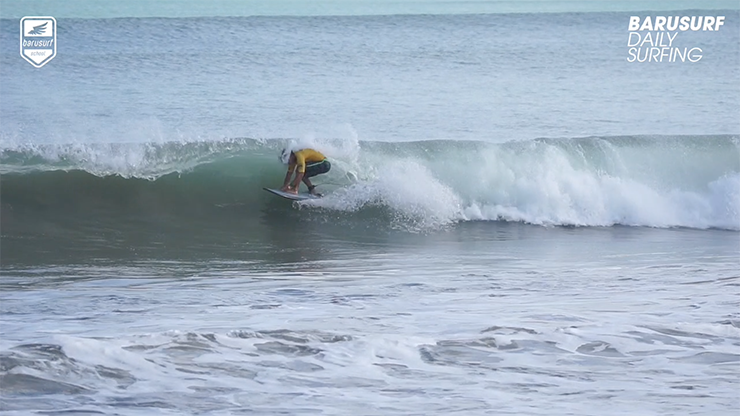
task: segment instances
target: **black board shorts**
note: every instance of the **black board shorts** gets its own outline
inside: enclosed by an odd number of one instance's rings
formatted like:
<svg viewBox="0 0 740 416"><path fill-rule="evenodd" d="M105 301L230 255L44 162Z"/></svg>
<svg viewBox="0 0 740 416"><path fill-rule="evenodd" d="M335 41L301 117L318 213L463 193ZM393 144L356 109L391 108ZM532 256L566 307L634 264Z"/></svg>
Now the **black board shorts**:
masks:
<svg viewBox="0 0 740 416"><path fill-rule="evenodd" d="M324 161L307 164L304 176L308 178L321 174L327 173L331 168L331 164L327 159L322 160Z"/></svg>

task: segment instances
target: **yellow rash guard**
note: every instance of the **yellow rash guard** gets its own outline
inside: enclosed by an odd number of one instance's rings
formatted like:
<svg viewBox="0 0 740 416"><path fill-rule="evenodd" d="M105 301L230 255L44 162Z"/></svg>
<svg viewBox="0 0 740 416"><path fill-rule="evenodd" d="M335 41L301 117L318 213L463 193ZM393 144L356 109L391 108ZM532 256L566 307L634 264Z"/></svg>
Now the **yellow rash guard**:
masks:
<svg viewBox="0 0 740 416"><path fill-rule="evenodd" d="M293 172L296 166L298 167L298 172L302 172L305 173L306 165L311 163L315 163L323 161L326 157L321 153L315 150L311 149L304 149L297 151L293 152L296 158L296 164L291 164L288 171Z"/></svg>

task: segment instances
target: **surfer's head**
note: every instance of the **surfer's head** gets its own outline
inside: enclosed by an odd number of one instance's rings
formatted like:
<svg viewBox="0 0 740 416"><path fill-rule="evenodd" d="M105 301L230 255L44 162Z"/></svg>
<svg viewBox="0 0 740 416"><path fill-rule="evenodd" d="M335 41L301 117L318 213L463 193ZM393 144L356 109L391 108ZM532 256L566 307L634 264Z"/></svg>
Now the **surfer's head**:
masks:
<svg viewBox="0 0 740 416"><path fill-rule="evenodd" d="M289 164L292 151L286 148L283 148L281 152L279 159L282 163L286 165Z"/></svg>

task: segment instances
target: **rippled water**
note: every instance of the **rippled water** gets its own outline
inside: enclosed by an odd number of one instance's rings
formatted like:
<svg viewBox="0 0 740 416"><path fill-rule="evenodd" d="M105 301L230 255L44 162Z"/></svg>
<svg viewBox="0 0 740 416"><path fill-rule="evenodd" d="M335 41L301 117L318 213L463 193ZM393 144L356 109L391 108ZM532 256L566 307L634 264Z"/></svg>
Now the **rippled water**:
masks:
<svg viewBox="0 0 740 416"><path fill-rule="evenodd" d="M732 414L737 408L740 362L740 283L737 233L724 231L548 228L493 223L460 226L442 234L412 236L400 233L395 240L370 239L364 244L337 244L338 234L311 242L325 250L306 251L300 261L268 263L242 259L238 249L206 262L143 260L122 264L105 262L37 267L17 266L4 272L0 304L3 319L0 363L3 390L2 409L13 415L34 411L113 414L444 414Z"/></svg>
<svg viewBox="0 0 740 416"><path fill-rule="evenodd" d="M319 2L189 2L56 2L44 12L44 2L3 0L0 10L0 224L0 413L11 415L453 415L738 415L740 383L740 147L740 59L737 5L726 1L680 2L681 8L734 8L674 13L727 16L722 31L679 33L677 46L704 48L700 63L628 63L628 21L638 7L667 10L677 2L495 2L393 1ZM316 146L332 160L332 172L316 180L328 196L309 207L292 205L260 190L279 182L285 173L275 156L288 143ZM18 18L58 12L58 56L39 70L18 56ZM266 16L290 9L298 16Z"/></svg>

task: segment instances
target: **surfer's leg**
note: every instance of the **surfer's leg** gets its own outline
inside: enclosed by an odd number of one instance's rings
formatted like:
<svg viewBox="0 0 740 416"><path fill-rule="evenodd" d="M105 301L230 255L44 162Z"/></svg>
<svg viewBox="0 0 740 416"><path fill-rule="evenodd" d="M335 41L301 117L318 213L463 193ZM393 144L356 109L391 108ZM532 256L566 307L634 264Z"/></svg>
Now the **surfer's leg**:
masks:
<svg viewBox="0 0 740 416"><path fill-rule="evenodd" d="M324 161L317 163L312 164L307 166L303 180L311 194L319 195L315 190L315 185L314 187L309 178L328 172L330 169L330 165L328 161L324 159Z"/></svg>
<svg viewBox="0 0 740 416"><path fill-rule="evenodd" d="M304 177L303 182L308 188L309 193L313 195L322 196L322 194L321 194L315 190L316 186L313 185L308 177Z"/></svg>
<svg viewBox="0 0 740 416"><path fill-rule="evenodd" d="M305 173L305 177L311 177L326 173L330 170L331 166L328 160L324 160L318 163L314 163L307 165Z"/></svg>

